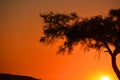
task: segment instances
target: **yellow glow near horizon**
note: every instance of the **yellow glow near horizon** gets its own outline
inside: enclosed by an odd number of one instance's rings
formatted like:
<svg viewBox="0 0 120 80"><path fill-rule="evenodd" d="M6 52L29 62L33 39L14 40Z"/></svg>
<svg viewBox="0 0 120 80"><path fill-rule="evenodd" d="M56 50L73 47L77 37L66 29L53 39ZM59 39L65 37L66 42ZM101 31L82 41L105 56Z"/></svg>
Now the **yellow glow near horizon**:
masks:
<svg viewBox="0 0 120 80"><path fill-rule="evenodd" d="M102 76L100 80L110 80L110 77L106 76Z"/></svg>

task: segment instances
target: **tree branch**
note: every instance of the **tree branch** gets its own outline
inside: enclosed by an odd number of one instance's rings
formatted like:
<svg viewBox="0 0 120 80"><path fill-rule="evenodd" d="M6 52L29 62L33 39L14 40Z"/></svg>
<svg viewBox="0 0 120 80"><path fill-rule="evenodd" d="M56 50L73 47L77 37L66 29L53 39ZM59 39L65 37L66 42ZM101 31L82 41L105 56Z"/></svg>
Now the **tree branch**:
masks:
<svg viewBox="0 0 120 80"><path fill-rule="evenodd" d="M108 51L111 56L113 55L112 52L107 43L104 42L104 44Z"/></svg>

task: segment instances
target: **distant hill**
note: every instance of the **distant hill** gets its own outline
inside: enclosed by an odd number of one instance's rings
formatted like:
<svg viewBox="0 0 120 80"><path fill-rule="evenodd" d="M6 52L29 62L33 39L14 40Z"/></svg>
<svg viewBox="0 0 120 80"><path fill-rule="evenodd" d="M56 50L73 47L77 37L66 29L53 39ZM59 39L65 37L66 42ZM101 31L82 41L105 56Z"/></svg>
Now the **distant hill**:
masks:
<svg viewBox="0 0 120 80"><path fill-rule="evenodd" d="M0 80L40 80L42 79L37 79L27 76L16 75L10 74L6 74L0 73Z"/></svg>

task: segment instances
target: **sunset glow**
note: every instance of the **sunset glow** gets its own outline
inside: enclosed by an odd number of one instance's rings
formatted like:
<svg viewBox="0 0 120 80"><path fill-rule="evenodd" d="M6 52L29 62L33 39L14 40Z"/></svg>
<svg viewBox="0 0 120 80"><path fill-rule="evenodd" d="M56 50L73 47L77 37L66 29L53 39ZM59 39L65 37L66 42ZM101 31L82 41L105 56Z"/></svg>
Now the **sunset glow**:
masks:
<svg viewBox="0 0 120 80"><path fill-rule="evenodd" d="M102 76L100 80L110 80L110 77L106 76Z"/></svg>
<svg viewBox="0 0 120 80"><path fill-rule="evenodd" d="M117 80L117 78L111 66L111 58L107 53L107 51L105 54L101 54L97 53L97 51L90 49L89 51L81 50L82 49L81 45L76 46L73 51L71 55L68 55L66 52L65 55L56 55L56 53L58 49L59 44L63 45L62 44L61 41L57 40L55 44L52 44L47 46L39 42L40 38L43 34L43 26L44 24L42 19L40 18L39 13L46 13L51 11L55 12L68 14L72 12L74 12L78 15L79 15L81 19L84 18L93 16L97 15L106 14L110 9L115 8L120 8L120 0L0 0L0 73L4 73L22 75L30 76L38 79L45 80L96 80L95 76L98 76L97 80L110 80L110 78L106 76L101 77L102 73L107 72L113 76L115 76L116 77L112 80ZM120 59L120 56L116 57ZM120 62L116 62L119 64L120 66ZM97 74L101 74L99 75L95 75Z"/></svg>

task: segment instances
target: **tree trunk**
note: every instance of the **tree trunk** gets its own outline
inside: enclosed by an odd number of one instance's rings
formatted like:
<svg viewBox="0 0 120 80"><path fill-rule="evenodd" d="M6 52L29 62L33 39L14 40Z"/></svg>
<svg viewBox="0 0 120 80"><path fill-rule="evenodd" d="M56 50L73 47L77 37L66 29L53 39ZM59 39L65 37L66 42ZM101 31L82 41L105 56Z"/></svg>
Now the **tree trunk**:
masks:
<svg viewBox="0 0 120 80"><path fill-rule="evenodd" d="M111 59L112 57L112 67L118 78L120 80L120 71L117 66L116 60L116 56L118 55L112 55Z"/></svg>

